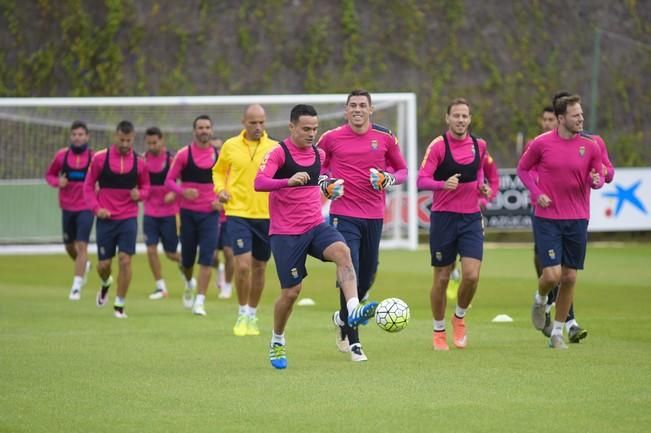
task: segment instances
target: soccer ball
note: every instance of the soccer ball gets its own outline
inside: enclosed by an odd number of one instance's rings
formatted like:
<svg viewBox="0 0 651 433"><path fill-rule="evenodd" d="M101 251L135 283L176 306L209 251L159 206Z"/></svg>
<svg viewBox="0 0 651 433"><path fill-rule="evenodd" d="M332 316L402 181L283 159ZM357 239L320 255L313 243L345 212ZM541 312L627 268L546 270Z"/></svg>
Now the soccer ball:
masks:
<svg viewBox="0 0 651 433"><path fill-rule="evenodd" d="M407 326L410 316L410 311L408 305L400 299L396 298L389 298L380 302L377 307L375 314L376 324L382 329L388 332L398 332L402 330Z"/></svg>

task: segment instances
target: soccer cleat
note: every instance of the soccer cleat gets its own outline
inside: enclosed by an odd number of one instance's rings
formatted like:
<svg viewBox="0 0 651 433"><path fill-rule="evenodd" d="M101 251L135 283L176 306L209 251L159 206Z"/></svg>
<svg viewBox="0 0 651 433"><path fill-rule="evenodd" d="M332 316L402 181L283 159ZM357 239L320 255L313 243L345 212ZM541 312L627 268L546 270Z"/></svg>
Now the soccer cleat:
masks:
<svg viewBox="0 0 651 433"><path fill-rule="evenodd" d="M192 314L200 316L206 316L207 314L205 310L204 304L199 304L195 303L192 308Z"/></svg>
<svg viewBox="0 0 651 433"><path fill-rule="evenodd" d="M85 286L87 282L87 278L89 273L92 268L92 264L90 261L86 261L84 275L83 274L82 286Z"/></svg>
<svg viewBox="0 0 651 433"><path fill-rule="evenodd" d="M565 343L563 339L562 335L552 335L550 338L549 343L549 347L553 349L568 349L568 347Z"/></svg>
<svg viewBox="0 0 651 433"><path fill-rule="evenodd" d="M124 306L114 306L114 317L118 318L119 319L124 319L129 318L124 310Z"/></svg>
<svg viewBox="0 0 651 433"><path fill-rule="evenodd" d="M277 369L284 369L287 367L286 346L278 343L273 343L270 347L269 352L269 356L270 362L273 367Z"/></svg>
<svg viewBox="0 0 651 433"><path fill-rule="evenodd" d="M77 301L80 300L81 296L81 291L78 289L71 289L70 293L69 294L69 300L73 301Z"/></svg>
<svg viewBox="0 0 651 433"><path fill-rule="evenodd" d="M249 336L256 336L260 335L260 332L258 326L258 318L254 316L255 317L248 317L246 331L246 335Z"/></svg>
<svg viewBox="0 0 651 433"><path fill-rule="evenodd" d="M433 334L433 347L435 351L449 351L449 347L446 340L446 332L444 331L434 331Z"/></svg>
<svg viewBox="0 0 651 433"><path fill-rule="evenodd" d="M168 297L168 291L160 289L156 289L155 291L150 294L148 298L151 300L158 300L163 299Z"/></svg>
<svg viewBox="0 0 651 433"><path fill-rule="evenodd" d="M339 311L335 311L332 316L332 322L336 332L336 346L340 352L345 353L350 351L350 347L348 337L344 335L343 327L340 326L338 321L339 315Z"/></svg>
<svg viewBox="0 0 651 433"><path fill-rule="evenodd" d="M364 352L363 352L361 344L357 343L356 343L349 347L351 356L351 360L354 362L360 362L367 361L368 359Z"/></svg>
<svg viewBox="0 0 651 433"><path fill-rule="evenodd" d="M552 321L551 320L551 316L549 312L545 312L545 323L544 327L541 331L546 337L550 338L553 327Z"/></svg>
<svg viewBox="0 0 651 433"><path fill-rule="evenodd" d="M351 327L356 327L361 324L362 325L366 325L369 319L373 317L376 309L378 305L378 302L370 301L364 304L360 304L354 308L352 312L348 316L348 325Z"/></svg>
<svg viewBox="0 0 651 433"><path fill-rule="evenodd" d="M242 314L238 316L236 323L233 328L233 332L235 336L245 336L247 335L248 327L248 316Z"/></svg>
<svg viewBox="0 0 651 433"><path fill-rule="evenodd" d="M589 332L585 329L584 329L577 325L578 326L572 326L568 332L568 335L570 343L580 343L581 340L587 337L588 333Z"/></svg>
<svg viewBox="0 0 651 433"><path fill-rule="evenodd" d="M455 347L461 349L465 348L467 345L467 338L466 327L465 322L463 318L458 318L455 314L451 320L453 329L453 342Z"/></svg>
<svg viewBox="0 0 651 433"><path fill-rule="evenodd" d="M532 322L535 328L542 331L545 326L546 312L546 303L540 304L534 301L532 306L531 315Z"/></svg>
<svg viewBox="0 0 651 433"><path fill-rule="evenodd" d="M108 283L107 285L101 285L100 289L97 293L96 298L96 305L99 309L105 306L108 300L108 292L111 285L113 281L112 276L109 276Z"/></svg>

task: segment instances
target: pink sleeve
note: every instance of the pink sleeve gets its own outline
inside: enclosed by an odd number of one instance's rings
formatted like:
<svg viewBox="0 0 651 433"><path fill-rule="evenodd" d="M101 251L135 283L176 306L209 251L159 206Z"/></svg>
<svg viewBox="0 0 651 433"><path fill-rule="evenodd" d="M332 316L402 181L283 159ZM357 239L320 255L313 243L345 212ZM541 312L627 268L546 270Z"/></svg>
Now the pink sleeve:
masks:
<svg viewBox="0 0 651 433"><path fill-rule="evenodd" d="M605 142L601 137L597 136L595 138L599 144L600 149L601 153L601 159L602 163L606 170L605 182L608 183L612 182L615 173L614 168L610 160Z"/></svg>
<svg viewBox="0 0 651 433"><path fill-rule="evenodd" d="M63 158L66 152L59 150L55 155L49 166L45 176L46 182L51 186L55 188L59 188L59 177L61 170L63 166Z"/></svg>
<svg viewBox="0 0 651 433"><path fill-rule="evenodd" d="M484 171L485 179L487 179L491 189L491 195L488 200L493 200L496 196L499 189L499 175L497 166L493 158L489 156L485 159L487 161L484 166Z"/></svg>
<svg viewBox="0 0 651 433"><path fill-rule="evenodd" d="M599 181L596 185L592 183L592 181L590 178L590 185L592 189L599 189L603 187L605 179L602 172L602 159L601 152L599 146L594 146L595 151L591 158L591 171L594 170L599 174Z"/></svg>
<svg viewBox="0 0 651 433"><path fill-rule="evenodd" d="M99 205L95 187L103 166L104 161L100 160L103 154L105 156L107 151L95 154L92 159L90 166L85 179L83 189L84 199L95 215L99 209Z"/></svg>
<svg viewBox="0 0 651 433"><path fill-rule="evenodd" d="M138 182L139 200L142 201L146 200L149 196L150 190L150 178L148 172L146 168L144 159L139 157L138 157L136 161L138 165L137 169L138 171Z"/></svg>
<svg viewBox="0 0 651 433"><path fill-rule="evenodd" d="M328 174L330 170L329 166L330 162L330 155L328 151L328 133L324 133L320 138L317 144L318 148L323 151L323 155L320 174Z"/></svg>
<svg viewBox="0 0 651 433"><path fill-rule="evenodd" d="M183 194L183 188L177 183L177 179L180 177L180 173L187 163L187 150L185 151L182 149L177 153L172 161L171 166L166 177L165 185L169 190L179 194Z"/></svg>
<svg viewBox="0 0 651 433"><path fill-rule="evenodd" d="M404 183L407 177L407 167L406 162L400 150L396 136L392 136L388 147L387 158L387 166L389 166L394 170L395 184L399 185L400 184Z"/></svg>
<svg viewBox="0 0 651 433"><path fill-rule="evenodd" d="M524 152L519 161L517 167L517 175L530 192L531 196L531 201L533 202L537 201L538 196L542 195L542 191L538 188L536 180L531 171L538 163L540 156L540 147L535 139L528 147L526 152Z"/></svg>
<svg viewBox="0 0 651 433"><path fill-rule="evenodd" d="M428 147L425 154L420 168L418 172L417 185L418 189L431 190L435 191L444 189L445 181L438 181L433 178L434 173L442 160L440 153L441 146L436 147L436 141L433 141Z"/></svg>
<svg viewBox="0 0 651 433"><path fill-rule="evenodd" d="M269 152L268 152L262 161L254 182L254 189L257 191L274 191L288 186L288 179L274 179L273 177L277 171L284 163L284 150L279 146Z"/></svg>

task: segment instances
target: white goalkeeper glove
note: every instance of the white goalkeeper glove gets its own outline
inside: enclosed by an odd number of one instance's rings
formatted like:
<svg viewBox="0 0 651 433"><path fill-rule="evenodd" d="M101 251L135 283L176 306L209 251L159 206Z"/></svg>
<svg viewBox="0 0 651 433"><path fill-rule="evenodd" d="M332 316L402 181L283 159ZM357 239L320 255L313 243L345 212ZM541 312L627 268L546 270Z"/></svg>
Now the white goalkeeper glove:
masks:
<svg viewBox="0 0 651 433"><path fill-rule="evenodd" d="M326 175L321 175L318 180L318 184L322 192L325 197L331 200L335 200L343 196L344 192L344 180L342 179L330 178Z"/></svg>
<svg viewBox="0 0 651 433"><path fill-rule="evenodd" d="M385 189L391 186L395 183L395 178L392 174L385 171L378 170L374 168L370 168L370 181L371 185L375 190L380 191Z"/></svg>

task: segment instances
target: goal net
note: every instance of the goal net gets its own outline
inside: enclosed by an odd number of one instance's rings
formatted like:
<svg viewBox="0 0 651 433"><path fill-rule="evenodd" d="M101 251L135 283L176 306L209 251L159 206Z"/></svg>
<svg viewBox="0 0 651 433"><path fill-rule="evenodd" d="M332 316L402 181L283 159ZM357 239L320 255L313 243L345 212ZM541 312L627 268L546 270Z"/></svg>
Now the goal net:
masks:
<svg viewBox="0 0 651 433"><path fill-rule="evenodd" d="M192 140L192 121L197 115L208 114L213 118L215 137L223 140L239 133L242 128L240 120L246 106L253 103L262 103L267 113L267 131L273 138L282 139L288 135L289 112L294 104L303 103L314 105L320 117L319 134L343 123L343 110L347 94L327 94L323 95L262 95L240 96L172 97L30 98L0 98L0 199L4 207L0 211L0 243L47 243L60 241L60 212L57 205L56 190L47 186L44 181L44 174L55 152L68 144L69 128L73 121L81 120L87 123L91 137L90 146L95 150L103 148L111 143L116 125L120 120L131 120L136 127L135 150L144 152L144 131L151 126L159 126L163 132L168 149L175 151ZM397 135L409 167L409 178L405 185L394 187L387 195L387 207L382 247L415 249L417 245L416 186L417 159L416 98L414 93L376 93L372 95L374 108L373 121L389 128Z"/></svg>

